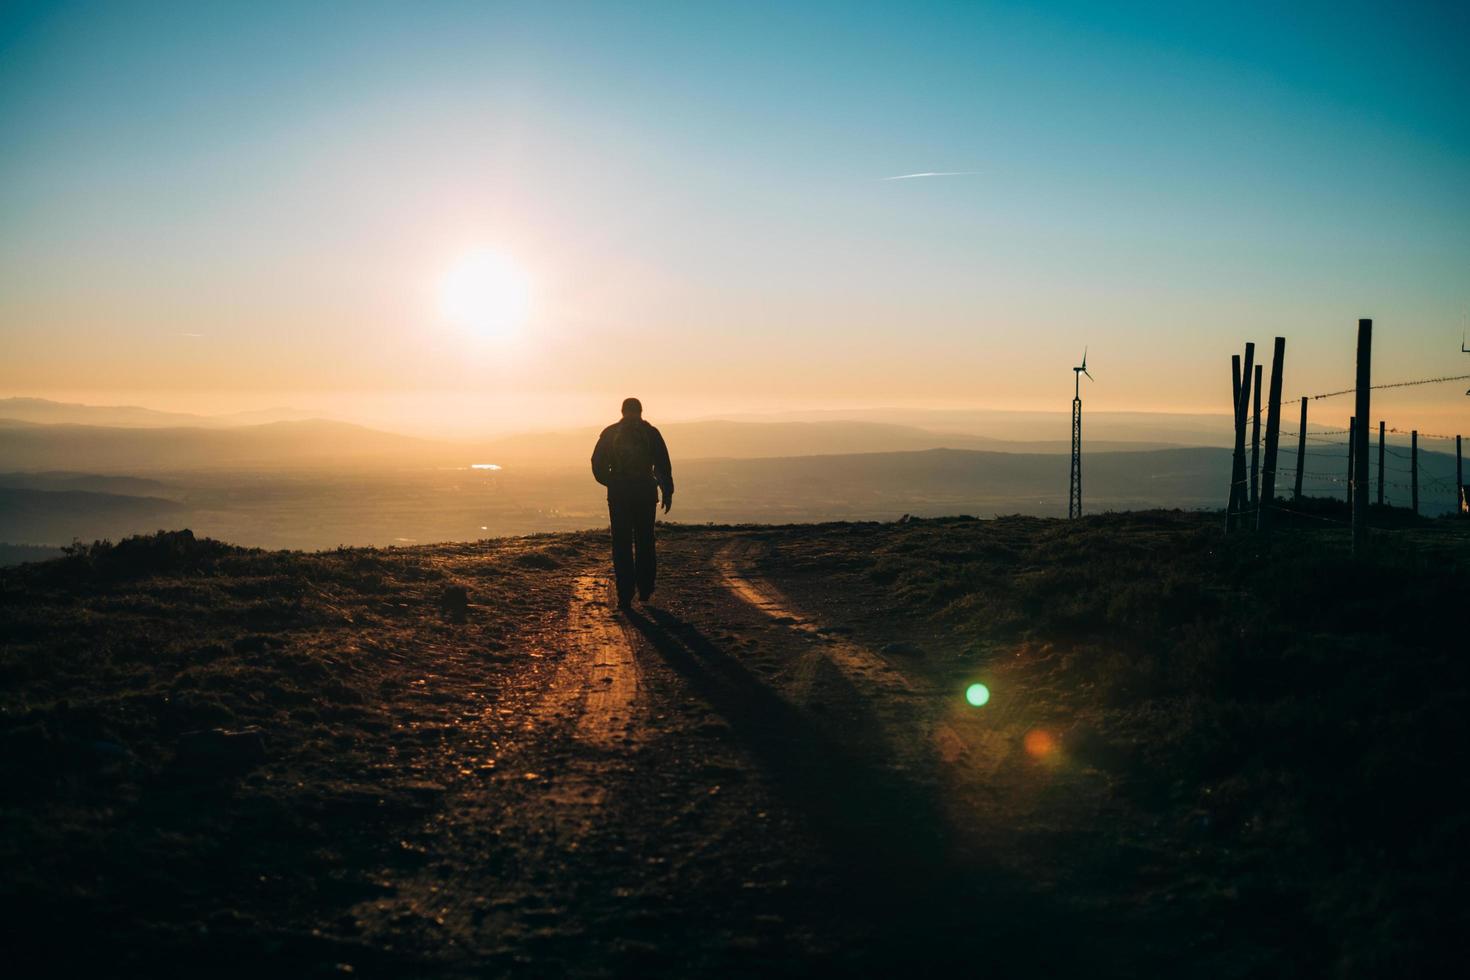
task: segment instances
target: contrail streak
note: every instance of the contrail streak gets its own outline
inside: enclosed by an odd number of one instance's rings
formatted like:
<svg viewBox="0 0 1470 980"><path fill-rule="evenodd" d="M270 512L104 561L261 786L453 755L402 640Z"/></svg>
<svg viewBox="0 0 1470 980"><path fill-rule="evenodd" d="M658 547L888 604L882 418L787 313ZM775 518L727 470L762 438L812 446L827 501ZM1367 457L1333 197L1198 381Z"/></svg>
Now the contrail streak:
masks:
<svg viewBox="0 0 1470 980"><path fill-rule="evenodd" d="M962 171L928 172L920 172L879 178L886 181L905 180L919 178L952 176L969 175L975 175L982 172L978 170L966 170Z"/></svg>

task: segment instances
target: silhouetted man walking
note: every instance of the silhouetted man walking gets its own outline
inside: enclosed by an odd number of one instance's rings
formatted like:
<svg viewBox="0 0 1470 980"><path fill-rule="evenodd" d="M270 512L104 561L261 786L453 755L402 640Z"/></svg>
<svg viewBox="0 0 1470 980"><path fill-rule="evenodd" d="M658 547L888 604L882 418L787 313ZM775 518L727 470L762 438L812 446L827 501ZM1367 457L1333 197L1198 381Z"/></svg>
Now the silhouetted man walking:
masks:
<svg viewBox="0 0 1470 980"><path fill-rule="evenodd" d="M654 590L656 578L656 553L654 537L657 493L661 489L664 513L670 510L674 490L668 449L659 431L643 419L641 401L628 397L622 404L622 419L602 431L591 458L593 477L606 487L611 526L613 562L620 609L630 607L635 585L641 601L647 602Z"/></svg>

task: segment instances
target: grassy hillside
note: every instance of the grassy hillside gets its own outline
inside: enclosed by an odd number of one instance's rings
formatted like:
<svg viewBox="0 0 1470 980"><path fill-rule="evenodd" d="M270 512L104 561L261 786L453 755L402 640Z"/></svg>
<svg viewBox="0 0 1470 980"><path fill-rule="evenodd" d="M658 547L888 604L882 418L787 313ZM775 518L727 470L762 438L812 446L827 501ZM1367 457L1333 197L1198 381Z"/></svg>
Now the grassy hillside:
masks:
<svg viewBox="0 0 1470 980"><path fill-rule="evenodd" d="M438 708L425 685L424 652L468 651L487 687L513 663L521 668L565 591L546 580L568 545L518 541L402 552L345 551L307 555L243 550L180 532L79 549L59 560L0 571L0 779L8 788L0 815L0 899L16 937L26 936L17 969L65 974L73 957L112 975L257 975L262 963L283 965L292 976L319 963L393 964L401 958L388 950L365 951L318 933L347 904L380 894L389 869L418 858L398 847L399 834L438 805L445 777L436 732L457 714L426 724L421 708ZM450 583L473 589L477 600L468 624L442 612L441 597ZM220 728L246 733L234 742L192 736ZM84 922L88 941L72 944Z"/></svg>
<svg viewBox="0 0 1470 980"><path fill-rule="evenodd" d="M1464 804L1450 785L1470 729L1470 663L1462 654L1469 630L1460 606L1470 590L1470 522L1447 519L1418 532L1378 532L1370 560L1353 561L1344 531L1297 530L1265 539L1245 534L1225 539L1213 520L1177 512L1096 516L1077 524L1020 518L778 530L768 533L763 565L797 600L913 657L956 689L982 679L1000 711L1017 714L1037 742L1018 746L1044 765L1082 765L1106 774L1108 789L1086 827L1043 814L1051 828L1040 836L1063 869L1038 870L1091 896L1099 908L1125 902L1132 922L1168 923L1188 936L1193 965L1204 975L1385 976L1431 973L1470 922L1459 884L1470 863ZM1001 821L1025 818L1002 798L992 800Z"/></svg>
<svg viewBox="0 0 1470 980"><path fill-rule="evenodd" d="M1470 521L1377 534L1372 558L1353 562L1339 530L1223 537L1214 517L1155 511L1064 522L1021 517L732 528L665 527L663 602L637 630L646 723L657 733L633 754L593 753L598 788L630 802L579 824L561 782L570 734L538 742L567 703L553 696L575 638L573 580L605 567L603 534L553 535L455 545L301 553L248 551L178 533L80 549L59 560L0 571L0 778L11 791L0 813L0 896L21 939L11 954L23 966L72 958L95 967L330 976L342 962L367 975L486 975L544 968L574 974L805 973L819 963L857 969L887 960L957 970L982 948L997 971L1099 976L1428 976L1470 926L1459 889L1470 860L1456 776L1470 721L1463 599L1470 591ZM874 733L929 704L909 694L883 705L817 662L833 642L877 652L969 742L956 763L927 772L865 756ZM737 545L813 627L760 616L734 599L712 558ZM958 694L975 681L989 685L990 704L970 709ZM68 945L83 921L88 944Z"/></svg>

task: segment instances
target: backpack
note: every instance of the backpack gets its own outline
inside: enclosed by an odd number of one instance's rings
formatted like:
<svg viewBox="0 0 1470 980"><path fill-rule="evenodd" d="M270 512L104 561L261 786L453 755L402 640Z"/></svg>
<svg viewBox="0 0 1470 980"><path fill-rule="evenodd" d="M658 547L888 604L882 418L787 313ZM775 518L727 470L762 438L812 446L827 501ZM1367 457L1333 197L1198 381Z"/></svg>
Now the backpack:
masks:
<svg viewBox="0 0 1470 980"><path fill-rule="evenodd" d="M634 425L621 424L617 426L612 439L610 457L610 474L613 479L627 480L632 479L651 479L653 463L653 450L650 428L645 422Z"/></svg>

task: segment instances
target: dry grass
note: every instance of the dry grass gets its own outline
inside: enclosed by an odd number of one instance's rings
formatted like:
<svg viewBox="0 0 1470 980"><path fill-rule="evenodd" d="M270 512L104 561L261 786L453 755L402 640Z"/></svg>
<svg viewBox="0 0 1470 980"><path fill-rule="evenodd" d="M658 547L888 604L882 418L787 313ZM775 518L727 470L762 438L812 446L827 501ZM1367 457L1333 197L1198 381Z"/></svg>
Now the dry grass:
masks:
<svg viewBox="0 0 1470 980"><path fill-rule="evenodd" d="M1470 592L1470 525L1449 520L1378 534L1371 560L1351 561L1345 532L1289 529L1270 537L1223 535L1215 515L1155 512L1090 517L1076 524L1027 518L963 519L785 529L773 534L765 569L814 608L824 608L877 644L894 638L916 643L929 653L921 668L948 685L979 675L1019 695L1035 728L1055 734L1073 762L1105 771L1111 789L1100 821L1066 825L1074 865L1058 874L1094 884L1074 894L1107 905L1135 903L1137 919L1194 931L1191 957L1202 975L1302 972L1362 976L1428 971L1469 923L1458 877L1470 866L1465 807L1455 788L1461 748L1470 732L1470 663L1464 655L1463 601Z"/></svg>

